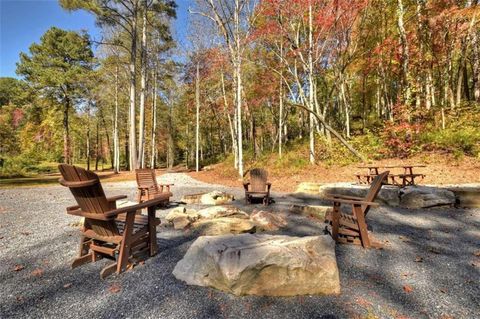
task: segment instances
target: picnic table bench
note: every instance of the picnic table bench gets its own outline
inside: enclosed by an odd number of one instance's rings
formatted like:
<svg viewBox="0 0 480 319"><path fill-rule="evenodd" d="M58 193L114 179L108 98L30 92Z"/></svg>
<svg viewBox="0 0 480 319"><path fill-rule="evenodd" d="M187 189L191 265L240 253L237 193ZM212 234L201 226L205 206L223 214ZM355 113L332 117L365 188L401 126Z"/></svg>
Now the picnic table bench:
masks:
<svg viewBox="0 0 480 319"><path fill-rule="evenodd" d="M403 174L389 174L386 180L387 184L405 187L406 186L411 186L415 185L415 179L419 178L423 179L426 175L424 174L413 173L413 168L419 168L427 166L422 164L412 165L408 165L390 165L386 166L370 165L359 166L356 168L364 169L368 169L368 174L364 174L358 173L354 175L357 177L357 182L360 184L370 184L375 176L379 175L379 169L382 168L388 169L399 168L403 168Z"/></svg>

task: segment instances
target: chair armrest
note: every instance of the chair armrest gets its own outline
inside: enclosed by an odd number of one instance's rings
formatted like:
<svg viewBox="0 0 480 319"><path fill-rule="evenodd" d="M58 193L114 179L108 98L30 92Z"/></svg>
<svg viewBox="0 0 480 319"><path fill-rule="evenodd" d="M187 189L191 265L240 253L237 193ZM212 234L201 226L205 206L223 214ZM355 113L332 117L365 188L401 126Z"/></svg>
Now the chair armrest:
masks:
<svg viewBox="0 0 480 319"><path fill-rule="evenodd" d="M80 209L80 206L76 205L74 206L70 206L66 208L67 212L67 213L71 211L74 211Z"/></svg>
<svg viewBox="0 0 480 319"><path fill-rule="evenodd" d="M367 205L375 207L378 207L379 205L378 203L366 201L355 200L343 199L330 197L324 198L338 203L350 204L355 205L361 204L362 205Z"/></svg>
<svg viewBox="0 0 480 319"><path fill-rule="evenodd" d="M164 183L166 184L161 183L157 185L162 186L174 186L174 184L172 183Z"/></svg>
<svg viewBox="0 0 480 319"><path fill-rule="evenodd" d="M118 201L116 200L124 199L128 197L127 195L118 195L116 196L108 197L107 200L109 202Z"/></svg>
<svg viewBox="0 0 480 319"><path fill-rule="evenodd" d="M67 214L74 215L74 216L83 217L91 219L99 220L104 221L109 221L114 219L115 217L106 216L105 214L94 214L85 212L78 208L79 209L74 209L68 210L67 208ZM68 208L73 208L71 207L70 207Z"/></svg>
<svg viewBox="0 0 480 319"><path fill-rule="evenodd" d="M273 185L269 182L266 183L267 187L267 191L269 192L271 188L271 185Z"/></svg>
<svg viewBox="0 0 480 319"><path fill-rule="evenodd" d="M141 209L150 207L154 207L162 203L165 199L163 198L154 198L135 205L124 207L109 211L104 213L104 216L109 217L115 217L120 214L125 213L131 213Z"/></svg>
<svg viewBox="0 0 480 319"><path fill-rule="evenodd" d="M250 184L250 182L243 182L243 186L246 192L247 190L248 192L248 187Z"/></svg>

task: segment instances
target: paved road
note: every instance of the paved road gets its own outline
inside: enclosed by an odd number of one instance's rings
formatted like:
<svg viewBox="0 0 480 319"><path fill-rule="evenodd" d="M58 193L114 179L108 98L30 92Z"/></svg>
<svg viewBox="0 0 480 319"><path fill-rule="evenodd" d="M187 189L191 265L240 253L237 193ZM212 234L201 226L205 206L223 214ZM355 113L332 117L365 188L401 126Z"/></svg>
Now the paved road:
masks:
<svg viewBox="0 0 480 319"><path fill-rule="evenodd" d="M403 209L381 208L369 212L368 220L378 239L388 241L385 250L363 250L358 247L339 245L336 249L341 279L342 292L340 296L310 296L283 298L261 297L236 297L213 289L185 285L171 274L175 265L183 256L194 239L191 235L161 225L158 230L159 254L129 272L103 280L99 280L99 273L104 265L103 261L71 270L68 266L76 251L79 232L73 225L78 219L65 213L65 207L73 203L73 198L66 188L58 186L0 190L0 318L91 318L366 318L398 318L403 315L412 318L475 318L480 316L480 258L474 255L480 248L480 210L443 209L410 211ZM289 215L286 210L291 203L319 203L315 199L276 193L276 204L268 208L288 216L290 225L283 233L295 235L321 234L323 225L307 218ZM229 191L237 197L236 205L244 208L242 190L207 184L194 180L182 173L162 175L161 180L175 183L173 200L178 200L183 194L196 193L215 189ZM135 190L134 182L105 183L104 188L108 195L127 194L133 201ZM159 211L158 216L164 216L168 211ZM15 271L17 265L23 266L23 270Z"/></svg>

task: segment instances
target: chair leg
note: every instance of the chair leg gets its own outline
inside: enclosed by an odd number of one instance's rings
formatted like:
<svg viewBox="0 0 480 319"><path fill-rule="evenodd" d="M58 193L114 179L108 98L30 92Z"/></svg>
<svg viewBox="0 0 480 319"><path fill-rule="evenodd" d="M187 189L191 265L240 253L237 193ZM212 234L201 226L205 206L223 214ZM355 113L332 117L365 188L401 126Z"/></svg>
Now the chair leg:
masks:
<svg viewBox="0 0 480 319"><path fill-rule="evenodd" d="M336 202L334 202L334 204L332 214L332 230L331 234L333 239L336 241L338 240L339 223L340 215L340 203Z"/></svg>
<svg viewBox="0 0 480 319"><path fill-rule="evenodd" d="M155 207L149 207L148 210L148 222L149 242L149 252L150 256L153 256L157 254L158 250L157 240L156 233L156 227L154 223L155 221Z"/></svg>
<svg viewBox="0 0 480 319"><path fill-rule="evenodd" d="M134 225L135 213L127 213L123 235L123 238L121 244L120 251L117 263L117 273L123 272L126 268L128 263L128 259L130 255L130 243Z"/></svg>
<svg viewBox="0 0 480 319"><path fill-rule="evenodd" d="M361 204L353 204L352 207L353 213L357 220L357 223L359 227L360 238L362 243L363 248L368 248L372 245L370 245L370 241L368 235L367 226L365 221L365 217L363 213Z"/></svg>
<svg viewBox="0 0 480 319"><path fill-rule="evenodd" d="M103 279L104 279L115 272L117 268L118 264L119 263L113 263L104 267L100 273L100 278Z"/></svg>

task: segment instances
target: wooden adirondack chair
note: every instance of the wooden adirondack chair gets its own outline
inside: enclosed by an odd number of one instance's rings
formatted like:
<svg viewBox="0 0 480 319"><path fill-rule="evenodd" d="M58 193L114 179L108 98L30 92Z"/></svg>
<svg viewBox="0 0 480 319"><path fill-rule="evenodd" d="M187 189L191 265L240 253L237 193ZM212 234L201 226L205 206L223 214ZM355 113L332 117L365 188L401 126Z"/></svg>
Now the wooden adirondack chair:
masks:
<svg viewBox="0 0 480 319"><path fill-rule="evenodd" d="M155 215L155 208L163 199L153 199L140 204L120 208L116 208L116 200L126 198L126 196L118 196L107 198L97 175L82 168L64 164L58 165L63 178L59 180L61 185L68 187L75 198L78 205L67 207L67 214L84 217L84 222L80 244L79 255L72 263L72 268L95 261L104 257L116 261L103 268L100 274L102 279L115 272L120 273L133 263L133 260L143 255L153 256L157 253L156 228L160 221ZM139 215L135 213L144 208L148 208L148 216Z"/></svg>
<svg viewBox="0 0 480 319"><path fill-rule="evenodd" d="M381 244L375 241L368 231L365 218L370 208L379 206L374 201L389 173L390 172L386 171L378 175L373 179L369 190L365 198L351 196L337 195L331 195L329 199L333 201L333 211L326 215L325 221L329 225L325 228L331 235L334 240L340 243L351 243L361 245L365 248L373 247L376 248L382 248ZM340 211L341 204L349 204L352 208L352 214L347 214Z"/></svg>
<svg viewBox="0 0 480 319"><path fill-rule="evenodd" d="M137 199L139 203L156 198L156 199L161 198L162 200L161 205L165 206L169 204L169 199L172 195L169 188L175 184L158 184L157 181L155 171L154 169L136 169L135 172L136 172L137 188L138 188L137 195Z"/></svg>
<svg viewBox="0 0 480 319"><path fill-rule="evenodd" d="M245 191L245 195L246 203L249 204L252 202L252 197L259 197L263 198L263 204L266 206L270 204L270 195L271 183L267 182L268 174L266 170L259 168L255 168L249 171L250 178L250 182L244 182L243 184Z"/></svg>

